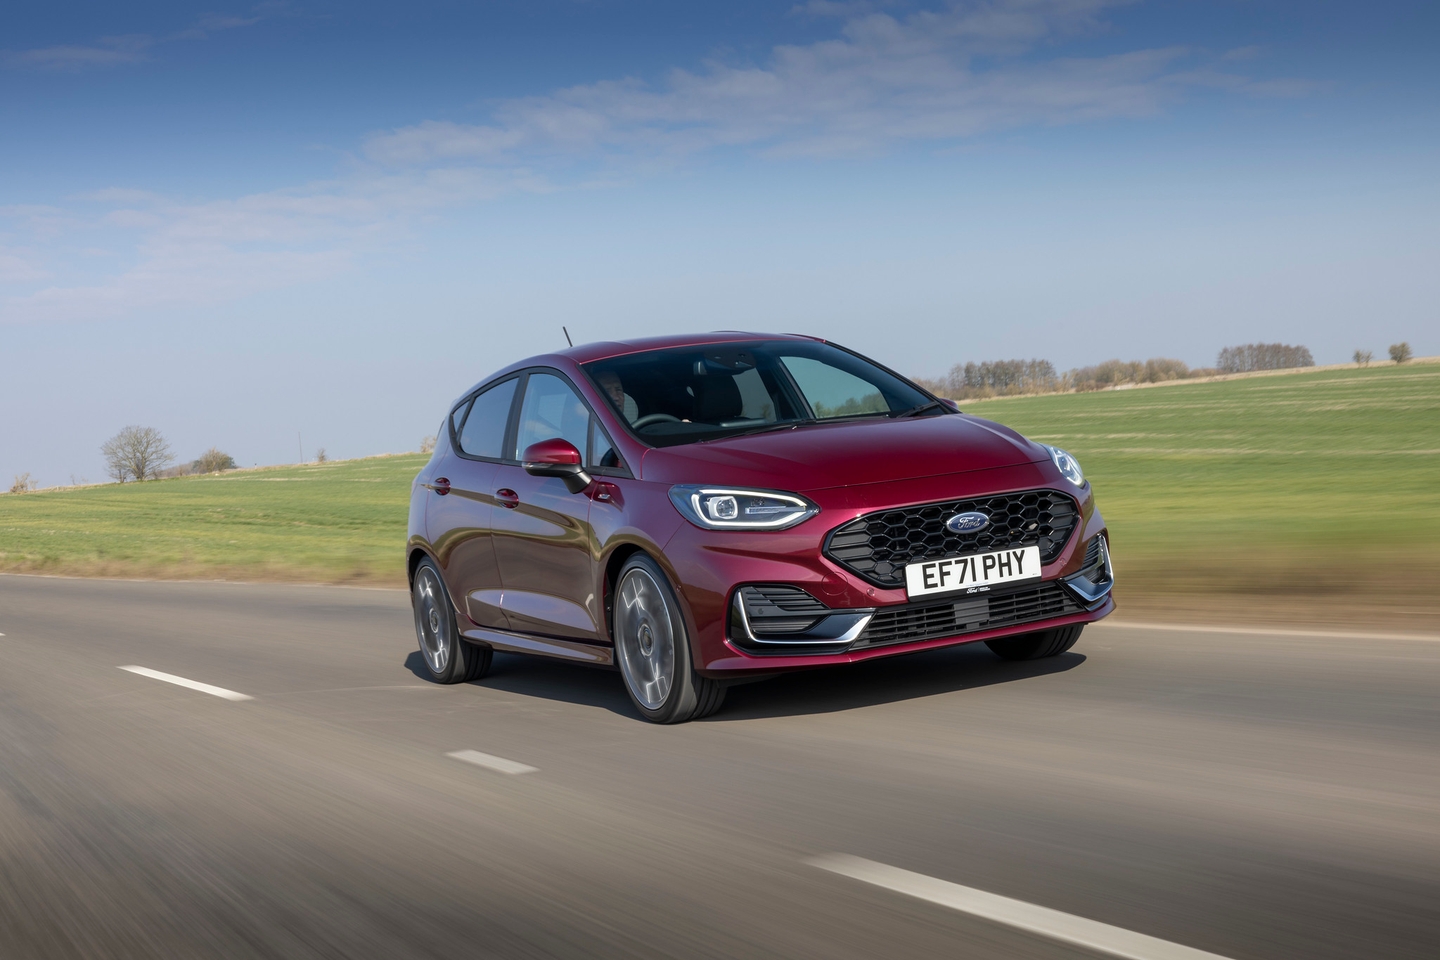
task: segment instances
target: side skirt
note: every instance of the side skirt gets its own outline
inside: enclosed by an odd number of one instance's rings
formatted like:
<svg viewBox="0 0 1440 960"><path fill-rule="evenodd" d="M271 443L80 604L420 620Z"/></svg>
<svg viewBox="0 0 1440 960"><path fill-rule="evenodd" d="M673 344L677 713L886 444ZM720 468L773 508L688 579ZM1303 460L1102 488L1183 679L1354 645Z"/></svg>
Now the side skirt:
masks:
<svg viewBox="0 0 1440 960"><path fill-rule="evenodd" d="M476 626L461 629L461 635L467 640L489 646L495 650L544 656L602 666L613 666L613 648L575 641L510 633Z"/></svg>

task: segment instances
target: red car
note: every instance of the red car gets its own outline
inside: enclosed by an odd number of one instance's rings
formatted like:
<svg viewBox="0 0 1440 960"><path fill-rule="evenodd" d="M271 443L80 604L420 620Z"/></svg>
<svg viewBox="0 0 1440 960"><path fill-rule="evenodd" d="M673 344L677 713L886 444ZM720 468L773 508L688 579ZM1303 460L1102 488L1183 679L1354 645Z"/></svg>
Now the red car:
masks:
<svg viewBox="0 0 1440 960"><path fill-rule="evenodd" d="M431 676L445 684L476 679L486 672L496 649L618 667L637 710L651 722L681 722L713 713L732 680L979 641L1007 660L1056 656L1072 647L1085 624L1110 614L1113 578L1104 523L1076 460L1062 450L1032 442L1004 426L968 415L873 361L831 343L807 337L721 333L590 344L514 364L467 392L450 410L430 461L413 483L407 551L418 640Z"/></svg>

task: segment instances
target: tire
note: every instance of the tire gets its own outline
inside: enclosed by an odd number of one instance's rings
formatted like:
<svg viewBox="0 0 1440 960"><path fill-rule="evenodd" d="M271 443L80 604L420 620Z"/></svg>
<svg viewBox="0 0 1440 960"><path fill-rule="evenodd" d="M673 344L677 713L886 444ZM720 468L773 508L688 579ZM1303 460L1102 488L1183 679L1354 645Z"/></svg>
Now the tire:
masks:
<svg viewBox="0 0 1440 960"><path fill-rule="evenodd" d="M444 684L468 682L483 677L489 670L494 655L490 648L468 642L460 636L454 608L443 580L433 561L426 557L417 568L412 589L412 604L419 647L428 674L433 681Z"/></svg>
<svg viewBox="0 0 1440 960"><path fill-rule="evenodd" d="M661 724L680 723L710 715L722 706L725 684L695 673L687 632L680 605L666 575L655 561L645 554L636 554L623 565L617 578L613 611L615 658L629 696L644 719Z"/></svg>
<svg viewBox="0 0 1440 960"><path fill-rule="evenodd" d="M1005 660L1024 661L1053 657L1068 651L1080 637L1084 624L1079 624L1028 634L985 641L987 646L996 654Z"/></svg>

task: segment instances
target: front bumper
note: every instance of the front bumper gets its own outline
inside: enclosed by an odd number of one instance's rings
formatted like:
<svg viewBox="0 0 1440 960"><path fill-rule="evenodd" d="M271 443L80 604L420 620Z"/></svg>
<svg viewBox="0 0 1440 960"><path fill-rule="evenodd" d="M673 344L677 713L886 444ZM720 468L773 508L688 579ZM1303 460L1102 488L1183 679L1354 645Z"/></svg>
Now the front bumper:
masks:
<svg viewBox="0 0 1440 960"><path fill-rule="evenodd" d="M1035 581L1013 586L870 609L831 609L814 601L801 591L780 585L740 587L733 595L727 637L732 646L755 656L795 655L862 650L896 644L951 638L1021 626L1031 627L1061 617L1072 617L1096 611L1106 603L1114 583L1104 534L1095 536L1086 549L1084 566L1079 571L1059 579Z"/></svg>
<svg viewBox="0 0 1440 960"><path fill-rule="evenodd" d="M704 674L717 676L843 663L1099 620L1113 611L1104 524L1089 489L1073 492L1081 515L1064 547L1043 569L1040 581L996 587L978 597L969 595L909 601L904 589L886 589L857 576L821 552L829 532L883 505L945 501L961 496L1030 489L1055 482L1041 472L1048 463L872 486L868 489L842 488L810 494L822 507L821 515L788 531L759 536L748 533L704 531L685 523L664 549L687 608L697 668ZM802 602L785 612L790 621L781 632L766 628L781 622L781 613L757 618L745 609L743 590L750 588L802 591L810 606Z"/></svg>

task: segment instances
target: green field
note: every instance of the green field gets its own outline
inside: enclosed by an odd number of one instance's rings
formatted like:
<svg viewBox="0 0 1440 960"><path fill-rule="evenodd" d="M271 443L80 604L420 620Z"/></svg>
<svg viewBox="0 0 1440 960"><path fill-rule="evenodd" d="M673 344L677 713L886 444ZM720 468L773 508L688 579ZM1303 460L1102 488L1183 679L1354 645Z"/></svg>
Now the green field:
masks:
<svg viewBox="0 0 1440 960"><path fill-rule="evenodd" d="M221 474L0 496L0 571L104 576L271 580L402 585L409 487L428 455L411 454L331 463L237 471Z"/></svg>
<svg viewBox="0 0 1440 960"><path fill-rule="evenodd" d="M1078 458L1092 482L1112 533L1117 568L1131 595L1210 594L1413 599L1440 591L1440 364L1420 364L1257 377L1095 393L1000 399L966 404L967 412L1003 422L1034 438L1066 448Z"/></svg>
<svg viewBox="0 0 1440 960"><path fill-rule="evenodd" d="M972 401L963 408L1072 451L1093 481L1110 528L1125 598L1161 598L1216 594L1418 604L1440 592L1440 364L1416 364L1237 379L1105 392ZM425 456L403 455L327 464L238 471L221 475L0 496L0 570L95 575L401 584L408 489Z"/></svg>

